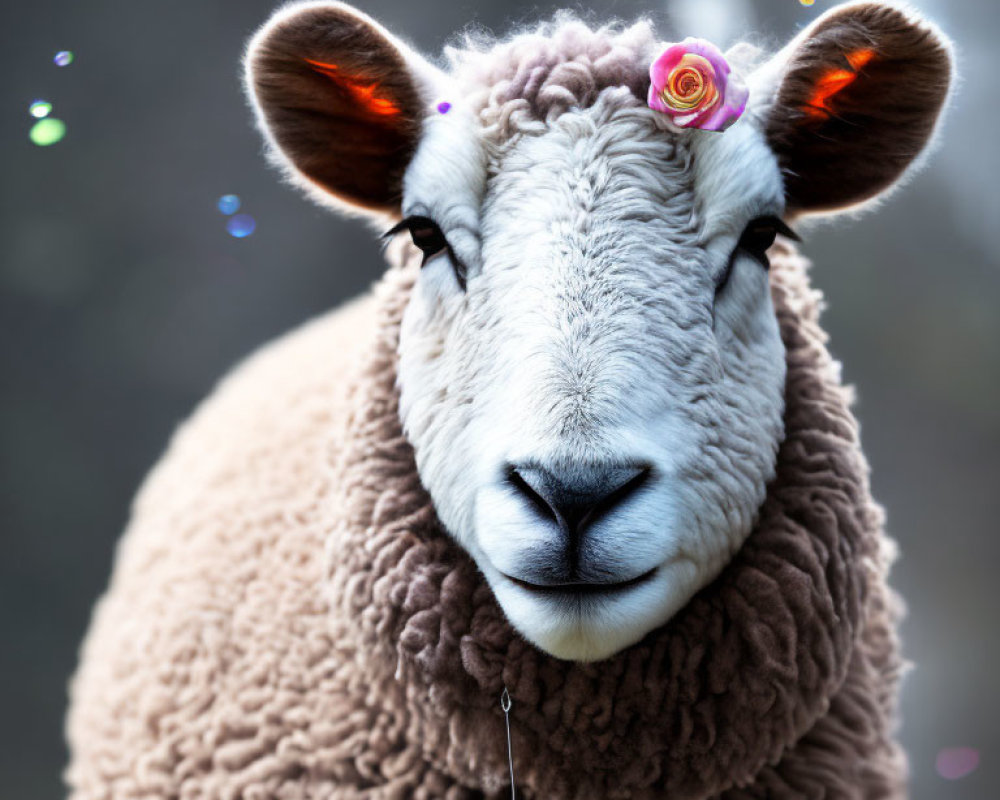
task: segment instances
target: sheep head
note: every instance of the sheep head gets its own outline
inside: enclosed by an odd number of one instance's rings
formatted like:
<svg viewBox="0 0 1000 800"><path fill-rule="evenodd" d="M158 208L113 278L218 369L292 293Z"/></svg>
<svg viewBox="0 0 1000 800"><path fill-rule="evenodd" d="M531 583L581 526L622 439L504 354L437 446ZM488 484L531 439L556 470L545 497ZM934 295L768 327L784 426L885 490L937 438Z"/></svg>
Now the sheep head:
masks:
<svg viewBox="0 0 1000 800"><path fill-rule="evenodd" d="M247 84L273 156L290 178L324 203L395 224L424 255L399 336L400 415L424 484L446 529L474 558L512 624L539 648L559 658L596 661L620 651L664 623L717 575L749 535L771 478L783 432L784 351L769 292L767 250L792 216L835 212L869 202L897 184L930 141L951 80L948 44L933 26L892 5L862 1L838 7L819 18L771 60L760 63L746 47L730 51L730 61L745 72L751 95L746 115L725 133L677 129L646 104L650 62L662 49L648 25L594 31L568 20L487 48L451 52L449 70L436 68L363 13L338 3L311 2L285 7L254 37L247 54Z"/></svg>

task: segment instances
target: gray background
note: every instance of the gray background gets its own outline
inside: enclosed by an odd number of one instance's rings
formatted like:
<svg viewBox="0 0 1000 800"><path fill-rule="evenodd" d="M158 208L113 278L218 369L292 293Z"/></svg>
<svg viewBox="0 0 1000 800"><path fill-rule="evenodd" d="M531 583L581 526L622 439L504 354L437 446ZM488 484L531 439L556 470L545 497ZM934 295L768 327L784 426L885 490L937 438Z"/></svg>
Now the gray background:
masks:
<svg viewBox="0 0 1000 800"><path fill-rule="evenodd" d="M93 602L106 584L115 541L138 483L179 422L231 364L266 340L366 287L381 271L376 243L366 229L312 208L266 169L238 84L238 61L244 41L274 6L273 0L137 2L37 0L6 9L0 36L2 171L0 175L0 769L0 795L21 800L59 797L65 688ZM915 798L990 798L1000 777L996 668L1000 651L997 621L1000 498L1000 301L997 71L998 5L990 0L916 0L957 40L964 79L930 167L872 216L824 225L810 232L805 248L815 259L814 279L830 301L825 323L849 381L857 384L864 442L873 466L873 481L904 555L893 576L910 604L904 631L907 654L917 664L905 684L903 737L912 758ZM587 5L598 19L652 14L666 39L674 33L708 35L722 43L753 29L774 45L831 4L820 0L809 10L794 0L682 0L671 5L596 1ZM550 14L554 5L492 0L362 2L363 6L428 53L437 53L450 34L472 21L497 31ZM50 100L69 129L64 141L45 149L29 143L27 105L38 96ZM940 747L976 746L983 757L977 773L953 783L938 777L933 764ZM214 201L234 191L258 222L257 232L243 241L228 237ZM77 53L73 65L59 70L50 57L64 47Z"/></svg>

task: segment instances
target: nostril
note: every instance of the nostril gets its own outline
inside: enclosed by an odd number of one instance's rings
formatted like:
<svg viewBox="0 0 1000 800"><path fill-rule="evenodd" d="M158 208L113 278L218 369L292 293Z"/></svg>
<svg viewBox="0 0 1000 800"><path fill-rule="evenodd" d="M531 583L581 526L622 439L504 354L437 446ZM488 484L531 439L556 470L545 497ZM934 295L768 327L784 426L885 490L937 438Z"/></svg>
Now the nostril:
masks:
<svg viewBox="0 0 1000 800"><path fill-rule="evenodd" d="M590 507L577 522L576 527L580 532L606 514L613 511L649 481L651 470L647 465L637 465L628 467L618 467L608 476L606 484L607 492Z"/></svg>
<svg viewBox="0 0 1000 800"><path fill-rule="evenodd" d="M558 468L548 468L536 465L511 465L508 471L508 481L541 515L555 521L567 536L578 536L588 526L620 505L649 480L651 469L647 464L603 464L569 465Z"/></svg>
<svg viewBox="0 0 1000 800"><path fill-rule="evenodd" d="M535 509L542 515L561 525L562 521L557 508L551 505L545 496L544 488L534 473L535 469L524 468L520 471L517 467L511 466L508 471L508 481L519 494L528 500ZM526 471L534 480L530 481L523 475ZM540 486L541 492L534 487L533 483Z"/></svg>

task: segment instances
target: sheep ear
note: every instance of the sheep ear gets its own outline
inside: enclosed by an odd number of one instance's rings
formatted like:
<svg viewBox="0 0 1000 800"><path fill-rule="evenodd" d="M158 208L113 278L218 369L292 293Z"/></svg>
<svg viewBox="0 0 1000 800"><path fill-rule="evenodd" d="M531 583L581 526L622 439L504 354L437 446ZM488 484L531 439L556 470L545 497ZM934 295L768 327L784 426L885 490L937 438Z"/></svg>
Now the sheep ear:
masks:
<svg viewBox="0 0 1000 800"><path fill-rule="evenodd" d="M402 189L402 177L416 146L436 70L372 19L343 3L307 2L281 8L250 41L245 60L247 90L274 159L292 179L322 201L382 214L398 213Z"/></svg>
<svg viewBox="0 0 1000 800"><path fill-rule="evenodd" d="M766 135L784 171L787 205L791 213L822 213L846 208L877 196L898 181L929 143L949 90L953 62L948 41L933 25L898 7L880 2L857 2L833 9L820 17L761 70L771 76L772 104L766 118Z"/></svg>

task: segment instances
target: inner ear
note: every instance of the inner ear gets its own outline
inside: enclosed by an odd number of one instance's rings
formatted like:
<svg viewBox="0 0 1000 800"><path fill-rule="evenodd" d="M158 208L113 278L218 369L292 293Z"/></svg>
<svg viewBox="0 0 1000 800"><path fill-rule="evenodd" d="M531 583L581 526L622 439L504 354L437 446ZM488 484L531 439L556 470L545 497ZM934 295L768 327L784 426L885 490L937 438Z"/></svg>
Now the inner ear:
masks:
<svg viewBox="0 0 1000 800"><path fill-rule="evenodd" d="M349 6L337 3L309 3L279 11L252 40L246 58L247 86L276 158L296 180L348 204L377 212L395 212L400 205L403 174L415 150L424 110L422 78L432 69L378 24Z"/></svg>
<svg viewBox="0 0 1000 800"><path fill-rule="evenodd" d="M766 134L785 171L787 201L790 210L809 212L829 211L862 202L891 187L922 152L932 135L951 80L951 57L947 43L932 25L894 6L867 2L851 4L829 11L801 35L786 51L787 64L767 124Z"/></svg>

